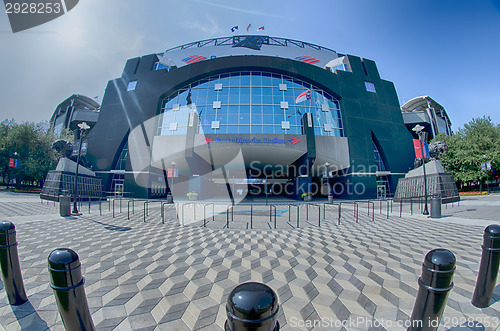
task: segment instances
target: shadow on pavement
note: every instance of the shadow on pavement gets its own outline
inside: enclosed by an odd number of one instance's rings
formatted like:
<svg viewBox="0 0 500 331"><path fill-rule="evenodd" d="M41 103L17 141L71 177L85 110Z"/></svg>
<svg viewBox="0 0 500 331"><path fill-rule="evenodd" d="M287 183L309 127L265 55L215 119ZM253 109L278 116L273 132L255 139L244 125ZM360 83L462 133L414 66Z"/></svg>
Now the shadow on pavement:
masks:
<svg viewBox="0 0 500 331"><path fill-rule="evenodd" d="M500 285L497 285L493 293L493 295L492 299L491 304L493 304L499 301L500 301Z"/></svg>
<svg viewBox="0 0 500 331"><path fill-rule="evenodd" d="M122 232L131 230L133 228L128 227L124 227L113 225L108 224L93 220L90 220L93 222L104 226L105 229L113 231L122 231Z"/></svg>
<svg viewBox="0 0 500 331"><path fill-rule="evenodd" d="M17 306L11 306L11 308L18 321L22 319L24 320L20 324L22 330L47 330L50 328L45 321L41 318L32 305L29 300L27 302L21 305Z"/></svg>

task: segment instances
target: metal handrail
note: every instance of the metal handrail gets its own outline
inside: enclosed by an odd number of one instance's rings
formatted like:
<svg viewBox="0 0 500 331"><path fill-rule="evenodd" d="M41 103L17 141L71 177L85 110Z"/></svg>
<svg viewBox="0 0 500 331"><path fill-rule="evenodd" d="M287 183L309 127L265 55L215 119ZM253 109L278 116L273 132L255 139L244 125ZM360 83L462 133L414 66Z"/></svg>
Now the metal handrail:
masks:
<svg viewBox="0 0 500 331"><path fill-rule="evenodd" d="M322 225L321 224L321 206L317 204L313 204L309 203L307 204L306 205L306 221L309 221L309 206L319 207L318 208L318 226Z"/></svg>
<svg viewBox="0 0 500 331"><path fill-rule="evenodd" d="M229 229L229 208L231 208L231 220L233 223L234 219L233 217L234 213L234 210L233 205L228 205L226 209L226 228Z"/></svg>
<svg viewBox="0 0 500 331"><path fill-rule="evenodd" d="M216 221L215 220L215 208L213 203L208 203L210 204L204 204L203 210L204 214L204 218L203 221L204 222L203 226L206 227L206 207L211 205L212 207L212 222Z"/></svg>
<svg viewBox="0 0 500 331"><path fill-rule="evenodd" d="M130 202L132 202L133 209L134 210L134 199L129 199L127 203L127 212L128 220L130 220ZM133 214L134 214L134 212L133 210Z"/></svg>
<svg viewBox="0 0 500 331"><path fill-rule="evenodd" d="M358 223L359 213L359 206L357 202L355 201L350 202L350 201L348 202L340 202L340 205L345 204L353 204L353 217L357 218L356 219L356 223ZM340 215L339 216L339 223L340 221ZM340 214L340 212L338 213Z"/></svg>
<svg viewBox="0 0 500 331"><path fill-rule="evenodd" d="M253 229L253 204L251 204L250 207L251 207L250 222L250 228Z"/></svg>
<svg viewBox="0 0 500 331"><path fill-rule="evenodd" d="M272 210L274 207L274 227L276 230L277 226L277 210L275 205L270 204L269 207L269 222L273 221L272 220Z"/></svg>
<svg viewBox="0 0 500 331"><path fill-rule="evenodd" d="M325 221L326 219L326 206L331 207L335 205L339 206L338 207L338 225L340 225L341 215L341 207L340 203L324 203L323 206L323 211Z"/></svg>
<svg viewBox="0 0 500 331"><path fill-rule="evenodd" d="M146 216L149 216L148 209L149 200L146 200L144 203L143 213L144 223L146 223Z"/></svg>
<svg viewBox="0 0 500 331"><path fill-rule="evenodd" d="M372 206L372 214L371 212L372 218L372 222L374 222L374 217L375 211L374 213L375 203L373 201L369 200L356 200L355 202L359 204L366 203L367 203L367 215L369 218L370 214L370 203Z"/></svg>
<svg viewBox="0 0 500 331"><path fill-rule="evenodd" d="M296 227L299 228L299 217L300 209L299 205L293 204L289 204L288 206L289 220L289 224L291 220L291 207L293 207L297 208L297 212Z"/></svg>
<svg viewBox="0 0 500 331"><path fill-rule="evenodd" d="M185 207L189 205L193 205L195 203L186 203L188 204L183 204L182 207L182 218L181 225L184 226L185 224L185 215L184 211Z"/></svg>
<svg viewBox="0 0 500 331"><path fill-rule="evenodd" d="M162 224L165 224L164 206L166 203L167 205L167 202L163 202L162 200L161 205L161 212Z"/></svg>

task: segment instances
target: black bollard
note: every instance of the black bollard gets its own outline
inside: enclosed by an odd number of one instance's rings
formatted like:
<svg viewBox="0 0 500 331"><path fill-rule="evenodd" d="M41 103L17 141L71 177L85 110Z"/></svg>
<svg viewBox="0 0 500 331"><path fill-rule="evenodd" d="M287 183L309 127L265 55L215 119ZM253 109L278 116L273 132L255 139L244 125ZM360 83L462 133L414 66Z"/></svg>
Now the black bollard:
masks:
<svg viewBox="0 0 500 331"><path fill-rule="evenodd" d="M25 290L21 271L19 261L17 246L15 226L9 221L0 221L0 264L3 284L10 304L13 305L20 305L24 303L28 300Z"/></svg>
<svg viewBox="0 0 500 331"><path fill-rule="evenodd" d="M478 308L485 308L489 306L494 292L500 265L500 225L489 225L484 231L481 261L474 294L471 303Z"/></svg>
<svg viewBox="0 0 500 331"><path fill-rule="evenodd" d="M260 331L278 331L280 327L277 319L277 315L279 308L278 299L276 294L269 286L256 282L249 282L238 285L229 294L226 306L227 318L225 325L225 331L241 331L245 330Z"/></svg>
<svg viewBox="0 0 500 331"><path fill-rule="evenodd" d="M89 309L84 289L84 284L85 280L82 275L80 262L77 253L70 249L64 248L60 248L51 252L48 258L48 267L51 279L51 286L53 290L61 317L66 330L95 330Z"/></svg>
<svg viewBox="0 0 500 331"><path fill-rule="evenodd" d="M444 310L449 292L453 286L453 278L456 260L454 254L448 250L444 249L434 249L426 254L422 267L422 274L418 281L419 288L412 313L410 327L406 330L432 331L437 330Z"/></svg>

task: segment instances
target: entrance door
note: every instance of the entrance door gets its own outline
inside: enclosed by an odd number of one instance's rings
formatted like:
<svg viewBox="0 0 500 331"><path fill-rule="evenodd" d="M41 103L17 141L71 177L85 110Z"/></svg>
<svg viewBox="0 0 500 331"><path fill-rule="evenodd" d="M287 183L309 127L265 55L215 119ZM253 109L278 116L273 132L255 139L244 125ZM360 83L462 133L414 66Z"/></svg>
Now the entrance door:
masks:
<svg viewBox="0 0 500 331"><path fill-rule="evenodd" d="M377 183L377 199L385 199L387 194L386 189L386 181L382 180L378 180Z"/></svg>
<svg viewBox="0 0 500 331"><path fill-rule="evenodd" d="M122 183L116 183L114 193L115 197L122 198L123 196L124 188L124 184Z"/></svg>

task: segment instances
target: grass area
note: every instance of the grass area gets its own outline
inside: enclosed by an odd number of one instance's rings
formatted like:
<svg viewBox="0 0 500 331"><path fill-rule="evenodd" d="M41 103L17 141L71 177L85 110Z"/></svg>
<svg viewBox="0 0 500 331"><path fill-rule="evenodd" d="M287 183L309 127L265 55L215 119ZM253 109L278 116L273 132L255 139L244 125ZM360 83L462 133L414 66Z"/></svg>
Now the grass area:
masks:
<svg viewBox="0 0 500 331"><path fill-rule="evenodd" d="M24 188L16 189L17 188L13 189L13 192L18 193L31 193L38 194L42 191L41 190L40 188Z"/></svg>
<svg viewBox="0 0 500 331"><path fill-rule="evenodd" d="M459 192L459 195L462 196L470 196L483 195L487 195L487 191L470 191L466 192Z"/></svg>

